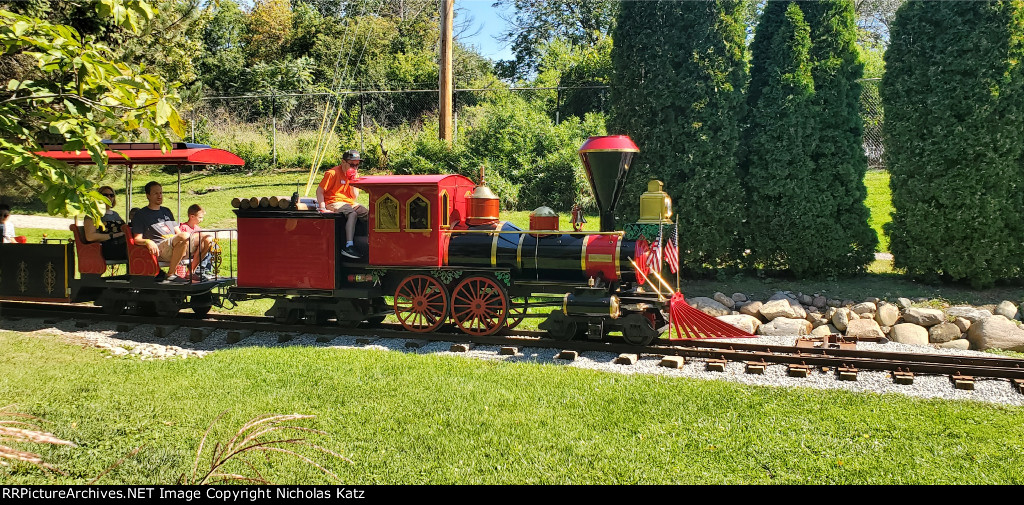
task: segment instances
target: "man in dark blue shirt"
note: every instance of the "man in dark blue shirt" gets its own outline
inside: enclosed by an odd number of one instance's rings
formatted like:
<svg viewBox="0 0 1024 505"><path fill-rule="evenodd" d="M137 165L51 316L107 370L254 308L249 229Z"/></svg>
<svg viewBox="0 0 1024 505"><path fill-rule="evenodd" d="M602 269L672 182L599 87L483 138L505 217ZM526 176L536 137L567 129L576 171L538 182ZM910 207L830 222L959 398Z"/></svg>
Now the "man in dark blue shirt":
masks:
<svg viewBox="0 0 1024 505"><path fill-rule="evenodd" d="M136 242L146 244L152 254L156 255L160 261L168 262L172 273L190 249L195 252L192 263L189 267L189 275L208 251L201 245L198 234L193 234L192 239L185 233L178 230L176 222L170 210L162 205L163 199L162 186L154 180L145 185L146 194L149 205L137 211L132 221L133 234ZM190 278L182 278L172 274L166 280L170 282L188 282Z"/></svg>

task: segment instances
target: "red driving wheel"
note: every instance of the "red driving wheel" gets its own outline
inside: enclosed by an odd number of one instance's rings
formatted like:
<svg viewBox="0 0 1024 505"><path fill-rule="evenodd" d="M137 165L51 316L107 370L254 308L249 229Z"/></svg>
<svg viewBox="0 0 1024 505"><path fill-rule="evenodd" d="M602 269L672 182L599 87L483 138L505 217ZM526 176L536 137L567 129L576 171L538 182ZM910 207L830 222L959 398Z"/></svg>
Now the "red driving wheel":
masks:
<svg viewBox="0 0 1024 505"><path fill-rule="evenodd" d="M508 314L509 301L505 289L492 279L487 277L473 276L462 281L455 287L452 293L452 317L462 332L472 335L481 336L491 335L502 329L505 325Z"/></svg>
<svg viewBox="0 0 1024 505"><path fill-rule="evenodd" d="M394 308L396 316L405 329L413 332L422 333L434 331L446 321L448 313L448 294L443 285L434 278L423 275L414 275L403 280L397 288L394 297Z"/></svg>

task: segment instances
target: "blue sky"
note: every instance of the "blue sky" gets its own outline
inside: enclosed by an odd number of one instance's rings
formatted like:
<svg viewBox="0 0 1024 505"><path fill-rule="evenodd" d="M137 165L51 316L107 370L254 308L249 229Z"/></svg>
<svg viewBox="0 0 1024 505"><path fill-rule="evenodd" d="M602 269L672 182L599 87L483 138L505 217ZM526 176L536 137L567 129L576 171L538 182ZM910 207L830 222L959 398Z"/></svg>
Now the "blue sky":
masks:
<svg viewBox="0 0 1024 505"><path fill-rule="evenodd" d="M463 33L463 38L459 39L463 44L476 47L485 57L495 60L512 58L511 51L495 38L505 28L506 24L499 16L499 9L492 7L494 0L455 0L456 15L455 22L457 26L461 22L460 15L467 15L473 18L472 25Z"/></svg>

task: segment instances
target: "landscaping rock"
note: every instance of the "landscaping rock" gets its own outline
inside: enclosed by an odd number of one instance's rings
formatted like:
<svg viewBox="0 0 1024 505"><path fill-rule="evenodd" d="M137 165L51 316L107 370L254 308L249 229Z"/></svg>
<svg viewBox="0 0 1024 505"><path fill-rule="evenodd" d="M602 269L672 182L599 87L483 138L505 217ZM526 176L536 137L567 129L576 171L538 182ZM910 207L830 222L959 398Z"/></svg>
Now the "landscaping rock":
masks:
<svg viewBox="0 0 1024 505"><path fill-rule="evenodd" d="M729 315L731 311L725 306L713 299L705 297L697 297L687 300L690 305L707 314L713 316L718 316Z"/></svg>
<svg viewBox="0 0 1024 505"><path fill-rule="evenodd" d="M884 303L878 306L878 310L875 316L875 320L879 323L880 326L893 326L899 318L900 314L898 307L894 304Z"/></svg>
<svg viewBox="0 0 1024 505"><path fill-rule="evenodd" d="M961 330L954 323L948 322L944 322L929 328L929 341L932 343L944 343L959 339L962 337Z"/></svg>
<svg viewBox="0 0 1024 505"><path fill-rule="evenodd" d="M878 323L872 319L858 319L856 320L850 321L846 331L846 336L852 338L882 338L884 335Z"/></svg>
<svg viewBox="0 0 1024 505"><path fill-rule="evenodd" d="M875 316L875 314L871 312L869 312L865 313L859 314L859 318L862 319L869 319L873 320Z"/></svg>
<svg viewBox="0 0 1024 505"><path fill-rule="evenodd" d="M740 313L750 315L757 318L763 318L760 313L760 309L763 305L763 303L759 301L755 301L748 304L742 306L739 310Z"/></svg>
<svg viewBox="0 0 1024 505"><path fill-rule="evenodd" d="M901 297L897 299L897 305L903 309L905 310L911 308L913 303L910 299L902 297Z"/></svg>
<svg viewBox="0 0 1024 505"><path fill-rule="evenodd" d="M810 334L812 329L811 323L803 319L795 319L780 317L760 326L758 334L763 335L786 336L797 336Z"/></svg>
<svg viewBox="0 0 1024 505"><path fill-rule="evenodd" d="M839 300L835 299L827 299L826 304L827 306L832 307L839 307L841 306L841 302Z"/></svg>
<svg viewBox="0 0 1024 505"><path fill-rule="evenodd" d="M889 335L891 332L891 326L880 326L881 330L884 333L882 334Z"/></svg>
<svg viewBox="0 0 1024 505"><path fill-rule="evenodd" d="M760 312L763 317L770 321L780 317L792 319L799 319L806 316L800 316L788 299L771 300L761 306Z"/></svg>
<svg viewBox="0 0 1024 505"><path fill-rule="evenodd" d="M761 325L761 321L755 317L745 314L741 314L739 315L729 315L716 317L720 320L749 333L756 334L758 329Z"/></svg>
<svg viewBox="0 0 1024 505"><path fill-rule="evenodd" d="M818 322L825 322L823 316L816 312L808 312L805 319L812 323L813 326L819 326Z"/></svg>
<svg viewBox="0 0 1024 505"><path fill-rule="evenodd" d="M1018 307L1013 302L1003 300L995 309L994 314L1003 316L1010 320L1017 319L1018 315Z"/></svg>
<svg viewBox="0 0 1024 505"><path fill-rule="evenodd" d="M804 294L800 294L802 295L798 296L798 300L801 305L809 306L813 304L813 299L811 296Z"/></svg>
<svg viewBox="0 0 1024 505"><path fill-rule="evenodd" d="M820 336L825 336L840 332L834 326L830 324L820 326L816 327L811 331L811 335Z"/></svg>
<svg viewBox="0 0 1024 505"><path fill-rule="evenodd" d="M867 297L864 302L876 304L877 305L880 300L879 298L875 297Z"/></svg>
<svg viewBox="0 0 1024 505"><path fill-rule="evenodd" d="M962 333L966 333L969 329L971 325L970 321L964 318L960 317L956 317L953 323L960 329Z"/></svg>
<svg viewBox="0 0 1024 505"><path fill-rule="evenodd" d="M820 295L815 295L812 300L811 305L820 309L822 309L827 306L827 300L824 296Z"/></svg>
<svg viewBox="0 0 1024 505"><path fill-rule="evenodd" d="M857 304L852 307L853 312L859 315L870 312L873 313L877 311L877 306L872 302L863 302Z"/></svg>
<svg viewBox="0 0 1024 505"><path fill-rule="evenodd" d="M852 300L848 299L844 300L843 299L842 306L845 307L852 307L856 302Z"/></svg>
<svg viewBox="0 0 1024 505"><path fill-rule="evenodd" d="M992 313L990 311L967 306L958 306L946 309L945 313L950 316L958 317L962 317L968 320L973 324L978 322L983 319L992 317Z"/></svg>
<svg viewBox="0 0 1024 505"><path fill-rule="evenodd" d="M736 302L732 298L727 296L723 293L717 292L713 294L712 298L716 301L720 303L724 306L730 309L734 308Z"/></svg>
<svg viewBox="0 0 1024 505"><path fill-rule="evenodd" d="M940 348L947 349L968 350L970 347L970 343L968 339L964 338L960 338L948 342L942 343L937 346Z"/></svg>
<svg viewBox="0 0 1024 505"><path fill-rule="evenodd" d="M749 301L748 297L743 293L733 293L731 297L733 301L738 303L745 302Z"/></svg>
<svg viewBox="0 0 1024 505"><path fill-rule="evenodd" d="M906 322L926 327L936 325L946 320L941 310L922 308L910 308L905 312L903 317Z"/></svg>
<svg viewBox="0 0 1024 505"><path fill-rule="evenodd" d="M845 331L847 328L850 320L849 311L844 308L837 308L831 320L834 326L840 331Z"/></svg>
<svg viewBox="0 0 1024 505"><path fill-rule="evenodd" d="M1020 329L1014 322L1001 315L995 315L973 323L967 333L967 338L975 350L1000 349L1018 351L1024 351L1024 330Z"/></svg>
<svg viewBox="0 0 1024 505"><path fill-rule="evenodd" d="M914 345L927 345L929 336L928 330L924 327L913 323L902 323L894 325L890 334L891 339L896 342Z"/></svg>

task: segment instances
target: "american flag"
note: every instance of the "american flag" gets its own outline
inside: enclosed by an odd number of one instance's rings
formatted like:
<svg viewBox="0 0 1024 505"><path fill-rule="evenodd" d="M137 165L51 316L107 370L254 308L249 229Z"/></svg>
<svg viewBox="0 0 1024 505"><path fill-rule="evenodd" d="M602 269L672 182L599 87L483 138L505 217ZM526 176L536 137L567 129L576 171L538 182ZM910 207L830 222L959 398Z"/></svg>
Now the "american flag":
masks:
<svg viewBox="0 0 1024 505"><path fill-rule="evenodd" d="M650 248L650 252L647 258L647 270L660 274L662 269L662 249L660 237L651 243Z"/></svg>
<svg viewBox="0 0 1024 505"><path fill-rule="evenodd" d="M677 273L679 266L678 235L678 223L677 221L664 248L665 258L669 266L670 270L673 274Z"/></svg>

